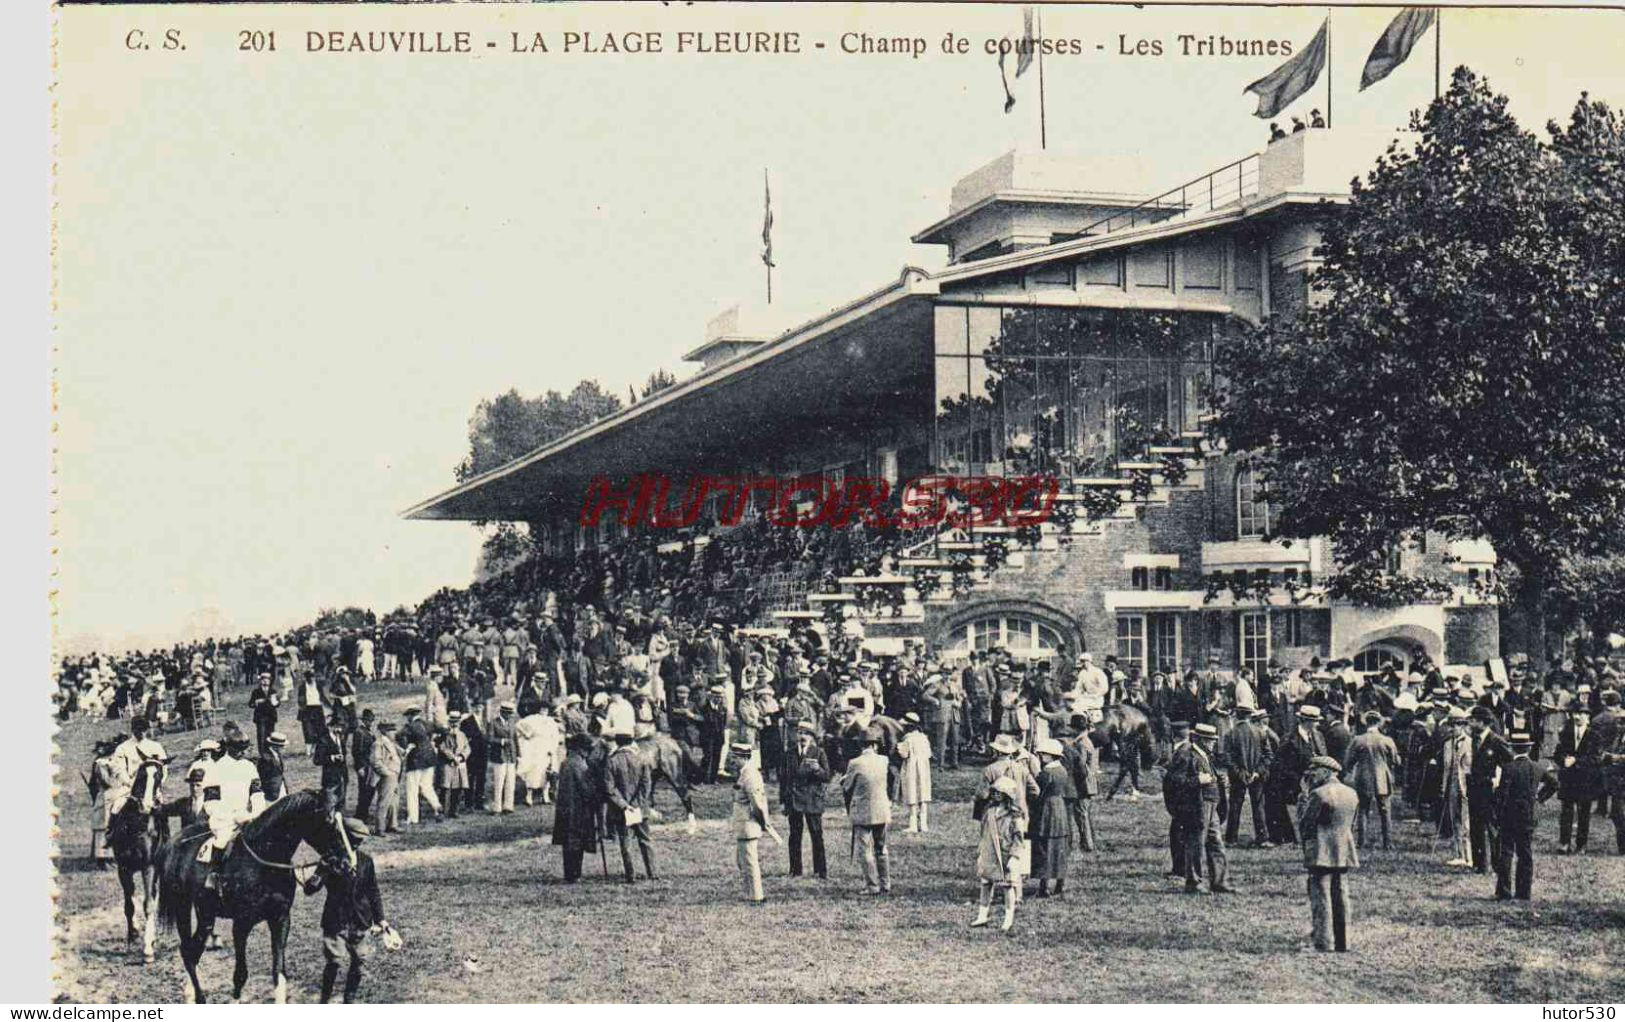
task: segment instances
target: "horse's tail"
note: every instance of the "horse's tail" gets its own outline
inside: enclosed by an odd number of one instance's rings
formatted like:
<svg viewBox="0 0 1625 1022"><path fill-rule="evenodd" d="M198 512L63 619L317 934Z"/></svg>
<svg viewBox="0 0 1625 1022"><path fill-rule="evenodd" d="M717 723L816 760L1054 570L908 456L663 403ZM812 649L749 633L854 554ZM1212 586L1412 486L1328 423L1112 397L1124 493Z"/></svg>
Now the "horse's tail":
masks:
<svg viewBox="0 0 1625 1022"><path fill-rule="evenodd" d="M179 871L184 867L184 855L178 854L176 843L166 840L159 847L154 856L153 863L157 878L158 895L157 902L157 917L161 926L178 927L185 902L182 896L182 878Z"/></svg>

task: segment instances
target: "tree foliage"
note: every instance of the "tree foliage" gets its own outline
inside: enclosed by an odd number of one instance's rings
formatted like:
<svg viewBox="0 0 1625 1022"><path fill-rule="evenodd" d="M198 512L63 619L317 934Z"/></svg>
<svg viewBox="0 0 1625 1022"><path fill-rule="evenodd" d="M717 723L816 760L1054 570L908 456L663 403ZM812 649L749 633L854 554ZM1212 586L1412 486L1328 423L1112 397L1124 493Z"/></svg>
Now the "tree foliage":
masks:
<svg viewBox="0 0 1625 1022"><path fill-rule="evenodd" d="M1618 549L1625 511L1625 340L1621 248L1625 232L1625 135L1613 110L1582 95L1568 127L1549 126L1549 145L1520 127L1485 80L1460 67L1448 92L1410 122L1411 146L1393 143L1342 208L1326 207L1310 306L1302 316L1275 317L1247 341L1220 350L1219 434L1233 451L1253 452L1282 536L1330 536L1339 562L1367 572L1400 539L1426 531L1454 538L1487 538L1518 571L1520 599L1534 609L1565 558Z"/></svg>
<svg viewBox="0 0 1625 1022"><path fill-rule="evenodd" d="M651 372L641 391L639 399L644 400L657 393L676 385L678 381L676 376L667 369L660 368Z"/></svg>
<svg viewBox="0 0 1625 1022"><path fill-rule="evenodd" d="M469 421L469 453L454 471L458 483L499 467L573 431L621 410L622 400L593 381L584 379L566 396L553 389L536 398L526 398L513 389L496 397L480 401Z"/></svg>
<svg viewBox="0 0 1625 1022"><path fill-rule="evenodd" d="M514 389L479 403L469 421L469 453L453 472L459 483L506 464L577 429L619 411L623 406L621 400L594 381L583 380L566 396L553 389L536 398L525 398ZM532 549L528 528L510 522L488 523L479 521L476 525L487 530L476 572L480 578L505 569Z"/></svg>

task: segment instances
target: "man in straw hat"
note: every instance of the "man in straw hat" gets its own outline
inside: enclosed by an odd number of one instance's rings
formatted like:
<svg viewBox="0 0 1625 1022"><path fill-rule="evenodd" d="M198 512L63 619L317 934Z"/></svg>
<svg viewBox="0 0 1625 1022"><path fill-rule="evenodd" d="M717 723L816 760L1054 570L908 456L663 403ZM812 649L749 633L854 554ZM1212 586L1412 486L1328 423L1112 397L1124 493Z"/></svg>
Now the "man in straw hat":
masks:
<svg viewBox="0 0 1625 1022"><path fill-rule="evenodd" d="M1497 899L1530 900L1534 870L1532 841L1537 821L1537 804L1549 800L1558 790L1558 776L1549 764L1531 758L1533 739L1529 732L1517 731L1508 736L1513 759L1501 771L1499 783L1495 790L1495 807L1499 825L1499 841L1495 863ZM1517 858L1515 889L1513 885L1513 858Z"/></svg>
<svg viewBox="0 0 1625 1022"><path fill-rule="evenodd" d="M1168 767L1174 811L1179 821L1179 830L1183 838L1185 894L1198 894L1202 892L1200 881L1205 853L1209 893L1235 893L1227 883L1228 867L1222 835L1216 813L1220 796L1217 772L1213 760L1219 733L1213 725L1204 723L1191 727L1191 743L1180 747Z"/></svg>
<svg viewBox="0 0 1625 1022"><path fill-rule="evenodd" d="M730 751L734 760L736 778L734 787L731 823L736 842L736 860L747 902L760 905L764 900L759 854L760 839L764 832L778 842L779 837L769 818L765 786L760 767L753 762L754 747L747 740L737 740L731 744Z"/></svg>
<svg viewBox="0 0 1625 1022"><path fill-rule="evenodd" d="M827 757L818 742L818 729L813 720L804 718L797 722L794 748L789 766L782 781L782 799L787 810L790 824L789 851L791 876L802 876L802 842L803 830L810 837L813 872L819 880L828 877L823 832L823 817L825 790L831 775Z"/></svg>
<svg viewBox="0 0 1625 1022"><path fill-rule="evenodd" d="M1300 806L1297 820L1305 866L1308 871L1308 891L1311 909L1313 950L1323 952L1332 950L1343 952L1348 950L1347 928L1349 908L1344 874L1359 865L1353 826L1360 804L1359 795L1339 780L1340 763L1324 755L1314 757L1310 762L1309 787Z"/></svg>
<svg viewBox="0 0 1625 1022"><path fill-rule="evenodd" d="M863 751L849 762L841 783L855 844L861 848L865 893L873 895L888 893L890 889L889 857L886 845L886 830L891 818L891 806L888 791L888 760L878 752L883 739L877 729L870 728L863 734Z"/></svg>
<svg viewBox="0 0 1625 1022"><path fill-rule="evenodd" d="M1298 843L1294 823L1296 807L1309 766L1315 756L1325 756L1327 751L1324 739L1319 729L1323 714L1319 706L1306 702L1297 708L1292 732L1282 737L1271 767L1269 804L1272 829L1271 840L1278 844Z"/></svg>
<svg viewBox="0 0 1625 1022"><path fill-rule="evenodd" d="M606 761L604 777L604 792L607 802L605 817L608 832L605 839L612 835L619 844L626 884L636 883L630 847L631 839L636 838L647 879L654 880L655 876L651 831L645 816L648 810L647 797L653 786L649 766L633 745L633 736L629 728L613 726L604 731L604 737L615 742L615 748Z"/></svg>

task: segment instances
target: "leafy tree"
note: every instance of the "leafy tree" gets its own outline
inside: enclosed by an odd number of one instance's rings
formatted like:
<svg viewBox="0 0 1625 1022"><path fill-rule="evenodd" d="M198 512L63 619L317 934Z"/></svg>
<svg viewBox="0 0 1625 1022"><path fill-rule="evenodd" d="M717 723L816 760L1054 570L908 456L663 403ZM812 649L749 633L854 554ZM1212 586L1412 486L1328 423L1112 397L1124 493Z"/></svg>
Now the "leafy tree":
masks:
<svg viewBox="0 0 1625 1022"><path fill-rule="evenodd" d="M640 400L645 400L654 394L676 385L678 381L675 375L668 370L660 368L650 374L641 392Z"/></svg>
<svg viewBox="0 0 1625 1022"><path fill-rule="evenodd" d="M501 466L561 436L621 410L621 400L594 381L584 379L566 396L553 389L536 398L525 398L514 389L479 403L469 421L470 454L456 467L455 474L458 483Z"/></svg>
<svg viewBox="0 0 1625 1022"><path fill-rule="evenodd" d="M622 409L622 401L595 381L583 380L566 396L553 389L536 398L525 398L514 389L479 403L469 421L469 453L454 471L458 483L509 463L543 445ZM502 569L529 551L531 544L528 528L509 522L496 523L476 522L477 527L487 530L478 571L482 576Z"/></svg>
<svg viewBox="0 0 1625 1022"><path fill-rule="evenodd" d="M1516 570L1515 598L1532 629L1531 658L1544 661L1544 602L1567 558L1621 549L1625 485L1619 454L1625 447L1625 317L1621 316L1625 138L1613 111L1582 96L1567 129L1551 125L1549 146L1521 128L1483 79L1460 67L1448 92L1410 122L1414 145L1392 144L1343 208L1326 207L1313 300L1303 315L1275 317L1245 342L1220 349L1219 434L1234 451L1253 452L1282 537L1330 536L1346 580L1363 575L1376 590L1396 583L1374 568L1400 539L1425 531L1453 538L1487 538ZM1343 594L1357 596L1364 585L1347 585Z"/></svg>

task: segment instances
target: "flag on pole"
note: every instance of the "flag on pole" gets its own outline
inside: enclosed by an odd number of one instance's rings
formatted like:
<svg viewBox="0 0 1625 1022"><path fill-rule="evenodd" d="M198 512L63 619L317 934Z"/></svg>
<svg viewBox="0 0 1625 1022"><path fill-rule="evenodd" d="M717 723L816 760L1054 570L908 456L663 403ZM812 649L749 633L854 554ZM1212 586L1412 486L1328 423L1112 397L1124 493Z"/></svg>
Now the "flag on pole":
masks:
<svg viewBox="0 0 1625 1022"><path fill-rule="evenodd" d="M1392 20L1374 46L1364 66L1360 87L1361 91L1383 79L1408 58L1417 40L1434 26L1438 11L1434 8L1405 8Z"/></svg>
<svg viewBox="0 0 1625 1022"><path fill-rule="evenodd" d="M1023 36L1017 48L1017 61L1014 77L1019 78L1032 64L1036 48L1034 28L1034 9L1026 6L1023 10ZM1009 114L1016 102L1010 88L1009 78L1006 73L1006 52L1002 46L998 55L998 64L1005 95L1004 112Z"/></svg>
<svg viewBox="0 0 1625 1022"><path fill-rule="evenodd" d="M1327 61L1329 16L1307 47L1269 74L1247 86L1243 91L1257 93L1259 100L1255 115L1260 118L1271 118L1315 85Z"/></svg>
<svg viewBox="0 0 1625 1022"><path fill-rule="evenodd" d="M761 254L762 261L769 269L776 265L773 260L772 247L772 237L773 215L771 207L771 193L766 169L764 167L764 219L762 231L763 250Z"/></svg>

